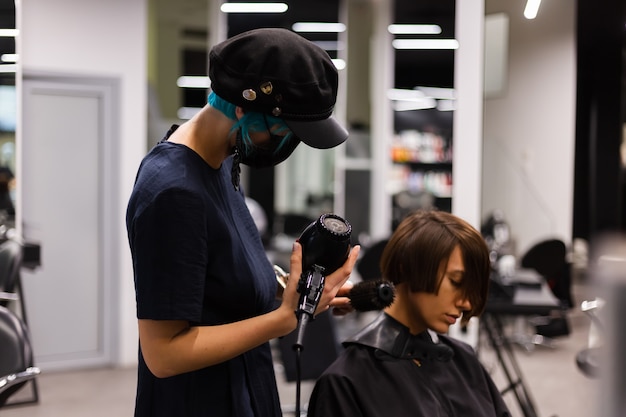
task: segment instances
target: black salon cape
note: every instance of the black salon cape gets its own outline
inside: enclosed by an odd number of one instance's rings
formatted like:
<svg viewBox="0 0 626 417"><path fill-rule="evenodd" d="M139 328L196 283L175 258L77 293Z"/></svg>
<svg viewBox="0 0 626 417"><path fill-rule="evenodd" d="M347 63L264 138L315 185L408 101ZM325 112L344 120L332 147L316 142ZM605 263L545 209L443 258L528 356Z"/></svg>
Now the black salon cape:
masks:
<svg viewBox="0 0 626 417"><path fill-rule="evenodd" d="M428 331L416 336L409 335L408 329L386 314L382 313L375 321L354 337L344 343L345 350L317 381L311 396L308 408L309 417L469 417L507 417L511 416L497 388L469 345L449 337L439 336L439 343L433 343Z"/></svg>

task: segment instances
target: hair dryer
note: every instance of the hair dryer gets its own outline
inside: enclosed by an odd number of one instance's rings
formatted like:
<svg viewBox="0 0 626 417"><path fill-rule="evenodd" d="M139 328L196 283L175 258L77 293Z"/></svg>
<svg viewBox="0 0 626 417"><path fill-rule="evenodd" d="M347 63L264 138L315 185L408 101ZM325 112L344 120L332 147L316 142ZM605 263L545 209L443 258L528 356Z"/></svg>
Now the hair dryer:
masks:
<svg viewBox="0 0 626 417"><path fill-rule="evenodd" d="M339 268L347 260L351 247L350 243L351 225L345 220L335 214L322 214L319 219L307 226L298 239L298 241L302 246L302 271L297 290L300 294L298 306L296 313L299 321L296 348L302 348L302 343L306 321L312 319L324 287L325 277Z"/></svg>

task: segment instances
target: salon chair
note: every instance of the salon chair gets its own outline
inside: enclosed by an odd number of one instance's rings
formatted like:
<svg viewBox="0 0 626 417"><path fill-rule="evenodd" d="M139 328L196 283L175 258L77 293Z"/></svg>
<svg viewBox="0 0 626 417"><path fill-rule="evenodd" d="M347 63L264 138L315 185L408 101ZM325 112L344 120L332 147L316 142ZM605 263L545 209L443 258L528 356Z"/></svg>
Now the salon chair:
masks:
<svg viewBox="0 0 626 417"><path fill-rule="evenodd" d="M567 258L567 248L564 242L559 239L546 239L535 244L521 257L521 266L524 268L530 268L534 269L545 278L554 295L561 301L562 305L565 309L569 309L573 307L574 303L571 291L571 265Z"/></svg>
<svg viewBox="0 0 626 417"><path fill-rule="evenodd" d="M571 266L567 258L567 247L561 239L545 239L535 244L527 250L520 260L521 267L533 269L544 278L553 294L560 302L561 308L549 316L539 316L531 318L529 322L534 328L536 334L532 336L533 344L538 345L551 346L554 338L570 335L570 329L567 311L573 307L573 298L571 292Z"/></svg>
<svg viewBox="0 0 626 417"><path fill-rule="evenodd" d="M22 387L39 373L39 369L32 366L32 352L26 317L26 312L22 288L20 271L23 264L24 246L17 240L9 239L0 243L0 407L4 406L8 398ZM31 399L18 401L10 404L38 403L38 389L36 380L33 380L33 394Z"/></svg>
<svg viewBox="0 0 626 417"><path fill-rule="evenodd" d="M324 312L308 323L303 340L303 347L299 363L296 357L294 346L297 340L297 329L285 336L278 339L278 355L277 359L282 366L286 382L295 383L307 381L313 382L338 358L341 348L337 334L335 319L330 312ZM282 411L286 414L294 414L297 409L296 402L292 402L285 398L282 405ZM306 412L306 404L300 404L302 412ZM296 390L292 393L296 397Z"/></svg>
<svg viewBox="0 0 626 417"><path fill-rule="evenodd" d="M10 310L6 307L0 306L0 408L11 405L34 402L38 400L31 401L8 403L9 398L22 389L27 382L34 379L40 372L39 368L33 366L33 356L29 334L26 324Z"/></svg>
<svg viewBox="0 0 626 417"><path fill-rule="evenodd" d="M0 306L7 306L13 301L17 301L19 297L20 283L20 270L22 262L23 249L21 244L14 240L6 240L0 244Z"/></svg>
<svg viewBox="0 0 626 417"><path fill-rule="evenodd" d="M358 261L355 267L359 275L363 281L372 280L378 280L382 278L382 274L379 265L382 254L389 239L384 239L376 242L364 250L363 254Z"/></svg>

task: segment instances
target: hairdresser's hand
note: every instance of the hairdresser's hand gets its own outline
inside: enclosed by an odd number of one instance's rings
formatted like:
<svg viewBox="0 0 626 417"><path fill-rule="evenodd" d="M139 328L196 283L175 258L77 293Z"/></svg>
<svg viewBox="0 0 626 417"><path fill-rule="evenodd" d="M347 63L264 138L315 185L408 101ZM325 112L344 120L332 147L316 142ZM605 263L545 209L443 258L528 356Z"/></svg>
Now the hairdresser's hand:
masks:
<svg viewBox="0 0 626 417"><path fill-rule="evenodd" d="M352 307L349 299L347 295L353 284L347 282L358 257L360 249L358 245L351 249L349 256L345 263L334 272L325 278L325 283L323 292L316 310L315 315L325 311L332 307L334 314L341 315L352 311ZM302 270L302 247L298 242L294 242L293 249L290 260L290 270L287 285L282 294L282 302L279 308L289 310L294 318L299 302L299 295L297 288L300 278Z"/></svg>
<svg viewBox="0 0 626 417"><path fill-rule="evenodd" d="M297 325L297 320L295 312L298 308L299 296L297 289L302 270L302 247L298 242L294 242L290 260L290 268L288 276L286 280L286 286L281 293L282 302L279 308L285 314L285 318L289 320L293 320L293 326L292 331Z"/></svg>
<svg viewBox="0 0 626 417"><path fill-rule="evenodd" d="M358 257L360 249L359 245L352 248L346 262L337 270L325 278L325 283L323 293L315 313L316 315L333 307L333 313L337 315L343 315L353 310L347 295L353 284L347 282L351 274Z"/></svg>
<svg viewBox="0 0 626 417"><path fill-rule="evenodd" d="M351 281L347 281L339 290L334 300L330 304L331 310L333 315L338 316L342 316L354 311L354 309L348 297L349 292L354 285Z"/></svg>

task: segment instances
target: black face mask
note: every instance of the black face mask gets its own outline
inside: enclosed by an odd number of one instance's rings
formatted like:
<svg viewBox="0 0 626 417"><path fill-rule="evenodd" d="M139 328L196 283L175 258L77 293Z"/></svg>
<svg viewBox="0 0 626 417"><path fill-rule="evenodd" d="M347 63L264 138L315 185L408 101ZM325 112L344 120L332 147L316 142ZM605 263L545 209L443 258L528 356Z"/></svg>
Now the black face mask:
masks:
<svg viewBox="0 0 626 417"><path fill-rule="evenodd" d="M232 177L232 183L237 190L239 186L239 177L240 169L239 164L242 163L254 168L264 168L274 166L282 162L291 155L301 141L293 135L280 149L277 149L283 140L282 136L270 134L269 147L262 147L252 144L244 145L241 132L241 128L237 131L236 142L232 152L233 156Z"/></svg>

